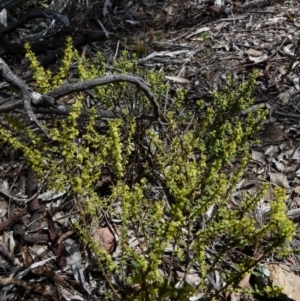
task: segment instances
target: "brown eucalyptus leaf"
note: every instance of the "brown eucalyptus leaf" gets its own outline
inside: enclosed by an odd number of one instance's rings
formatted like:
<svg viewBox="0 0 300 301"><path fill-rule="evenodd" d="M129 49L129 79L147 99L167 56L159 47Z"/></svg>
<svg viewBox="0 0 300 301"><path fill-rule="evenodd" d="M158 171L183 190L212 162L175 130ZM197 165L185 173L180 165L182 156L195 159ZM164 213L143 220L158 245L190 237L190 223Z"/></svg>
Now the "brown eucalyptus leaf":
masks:
<svg viewBox="0 0 300 301"><path fill-rule="evenodd" d="M114 236L111 232L108 227L103 227L105 228L100 228L95 231L94 233L94 237L95 241L99 243L107 252L111 254L114 252L115 246L115 241Z"/></svg>
<svg viewBox="0 0 300 301"><path fill-rule="evenodd" d="M282 130L275 125L273 124L271 124L265 129L261 136L261 139L266 142L272 143L273 142L278 142L283 140L287 138L287 134Z"/></svg>

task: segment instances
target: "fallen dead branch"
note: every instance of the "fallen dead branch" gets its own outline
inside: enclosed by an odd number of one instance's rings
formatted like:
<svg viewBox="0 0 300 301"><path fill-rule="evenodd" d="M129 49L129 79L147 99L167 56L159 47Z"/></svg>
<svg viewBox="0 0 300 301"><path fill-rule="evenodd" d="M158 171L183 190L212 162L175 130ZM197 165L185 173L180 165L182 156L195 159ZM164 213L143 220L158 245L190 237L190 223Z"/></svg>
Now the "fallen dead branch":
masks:
<svg viewBox="0 0 300 301"><path fill-rule="evenodd" d="M0 58L0 73L5 80L19 90L22 98L15 101L11 101L0 106L0 113L7 112L11 112L22 104L30 121L32 121L48 136L47 130L42 126L34 113L32 106L50 108L55 108L56 100L64 96L71 94L75 92L79 92L100 86L109 84L111 83L126 82L132 83L146 95L153 107L153 115L143 114L137 118L155 118L161 123L162 114L161 114L159 105L154 94L152 92L147 83L141 78L135 75L129 74L119 74L109 75L80 82L62 85L51 91L47 95L43 95L35 91L30 87L21 79L13 73L4 60ZM109 112L103 111L102 113L111 118L115 116ZM59 111L65 111L65 108L60 107ZM71 112L70 108L67 112Z"/></svg>

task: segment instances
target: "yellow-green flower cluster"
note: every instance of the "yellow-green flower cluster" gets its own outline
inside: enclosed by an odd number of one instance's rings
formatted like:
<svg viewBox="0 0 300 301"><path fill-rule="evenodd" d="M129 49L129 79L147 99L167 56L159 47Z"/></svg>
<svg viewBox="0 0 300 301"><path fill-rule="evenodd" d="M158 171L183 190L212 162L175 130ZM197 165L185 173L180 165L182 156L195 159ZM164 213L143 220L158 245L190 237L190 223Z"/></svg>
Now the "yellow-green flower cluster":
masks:
<svg viewBox="0 0 300 301"><path fill-rule="evenodd" d="M37 92L38 91L44 94L48 92L52 89L58 86L63 84L63 80L66 80L70 67L73 62L78 60L78 56L77 51L73 48L72 43L72 38L67 38L66 46L63 57L60 63L59 69L56 75L52 75L50 70L45 70L39 63L35 55L31 50L30 46L27 42L24 46L26 51L26 56L30 62L30 66L33 71L33 77L36 81Z"/></svg>

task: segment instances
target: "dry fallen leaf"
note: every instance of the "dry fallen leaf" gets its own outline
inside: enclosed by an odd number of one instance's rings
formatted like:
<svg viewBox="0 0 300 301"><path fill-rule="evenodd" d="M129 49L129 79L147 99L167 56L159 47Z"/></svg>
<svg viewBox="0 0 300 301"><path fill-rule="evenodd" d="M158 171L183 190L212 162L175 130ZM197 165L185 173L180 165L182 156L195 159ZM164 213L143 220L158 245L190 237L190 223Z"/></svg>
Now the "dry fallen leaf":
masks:
<svg viewBox="0 0 300 301"><path fill-rule="evenodd" d="M265 155L264 153L253 150L251 151L252 155L252 160L258 161L259 162L263 164L267 163L266 162L265 159Z"/></svg>
<svg viewBox="0 0 300 301"><path fill-rule="evenodd" d="M276 173L270 172L269 174L270 178L270 182L275 185L286 189L290 189L289 183L287 178L286 175L280 173Z"/></svg>
<svg viewBox="0 0 300 301"><path fill-rule="evenodd" d="M292 200L299 206L300 206L300 197L296 197Z"/></svg>
<svg viewBox="0 0 300 301"><path fill-rule="evenodd" d="M284 105L288 103L291 97L292 93L291 94L289 90L288 90L286 91L285 91L279 94L278 97L282 104Z"/></svg>
<svg viewBox="0 0 300 301"><path fill-rule="evenodd" d="M273 124L271 124L265 129L261 136L261 139L266 142L271 142L269 143L281 141L287 138L287 134L282 130L275 125Z"/></svg>
<svg viewBox="0 0 300 301"><path fill-rule="evenodd" d="M245 51L249 56L257 57L263 55L263 52L261 51L259 51L251 48Z"/></svg>
<svg viewBox="0 0 300 301"><path fill-rule="evenodd" d="M187 38L189 38L197 34L211 30L210 29L210 27L203 27L201 28L200 28L187 36Z"/></svg>
<svg viewBox="0 0 300 301"><path fill-rule="evenodd" d="M244 277L245 278L241 279L238 285L241 288L246 288L250 287L250 283L249 283L251 275L251 273L247 273Z"/></svg>
<svg viewBox="0 0 300 301"><path fill-rule="evenodd" d="M294 193L298 194L299 196L300 192L300 186L296 186L294 189Z"/></svg>
<svg viewBox="0 0 300 301"><path fill-rule="evenodd" d="M8 202L6 201L0 201L0 216L1 220L6 216L8 209Z"/></svg>
<svg viewBox="0 0 300 301"><path fill-rule="evenodd" d="M114 236L111 232L108 227L103 227L105 228L100 228L95 231L94 233L94 237L95 241L99 243L107 252L111 254L114 252L115 248L115 241Z"/></svg>
<svg viewBox="0 0 300 301"><path fill-rule="evenodd" d="M167 79L181 83L189 83L190 81L188 79L180 77L174 76L165 76L166 79L167 77Z"/></svg>
<svg viewBox="0 0 300 301"><path fill-rule="evenodd" d="M268 55L267 54L263 54L263 55L258 57L250 56L250 55L248 56L249 60L255 63L256 64L266 61L268 59Z"/></svg>
<svg viewBox="0 0 300 301"><path fill-rule="evenodd" d="M178 276L178 281L183 281L184 278L185 282L192 286L198 286L200 282L200 278L198 273L185 273L178 270L176 270L177 278Z"/></svg>

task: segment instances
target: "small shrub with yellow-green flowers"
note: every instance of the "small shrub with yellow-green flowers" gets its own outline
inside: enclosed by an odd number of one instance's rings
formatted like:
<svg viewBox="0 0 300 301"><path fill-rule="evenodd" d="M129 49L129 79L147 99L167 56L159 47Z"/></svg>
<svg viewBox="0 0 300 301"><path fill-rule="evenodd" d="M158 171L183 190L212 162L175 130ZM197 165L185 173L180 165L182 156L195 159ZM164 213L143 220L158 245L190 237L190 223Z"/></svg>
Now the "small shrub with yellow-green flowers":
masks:
<svg viewBox="0 0 300 301"><path fill-rule="evenodd" d="M167 123L163 125L154 120L138 118L141 113L151 113L152 108L147 98L134 86L123 82L94 88L93 92L101 105L119 114L119 118L107 122L107 130L103 133L96 130L97 117L96 110L92 109L84 131L79 131L77 122L83 106L82 95L76 94L72 112L67 118L48 124L51 143L35 132L25 128L12 117L6 116L9 127L0 126L0 139L22 151L27 162L41 179L48 171L47 184L54 189L64 190L69 187L78 204L81 220L74 224L87 246L93 251L100 269L107 282L106 298L130 300L187 300L192 296L201 295L203 300L219 299L227 293L243 291L237 284L243 277L255 269L260 261L275 253L284 256L290 252L289 244L295 233L295 227L285 214L285 193L276 188L267 222L260 227L253 216L253 212L265 194L266 186L254 197L243 193L238 206L231 206L232 193L241 177L248 159L250 135L257 131L266 113L261 110L242 116L241 112L253 104L251 96L255 85L255 71L245 83L238 85L231 78L227 78L227 87L221 92L214 92L212 102L207 106L200 99L192 111L183 111L185 91L179 91L176 98L163 111ZM55 76L39 65L30 47L26 45L27 56L31 64L38 89L43 93L63 84L72 63L76 62L79 81L103 76L106 70L104 57L99 53L91 60L80 58L69 39L58 72ZM119 228L119 254L116 260L92 239L90 218L96 225L104 209L121 221ZM169 87L165 82L163 73L152 70L139 71L135 57L124 51L114 65L113 72L134 73L148 81L159 102L164 103ZM110 192L100 196L95 190L96 183L102 179L109 169L112 182ZM210 284L214 273L218 273L220 281L215 287ZM228 174L225 169L234 161L239 164ZM159 192L157 197L153 199L147 195L146 190ZM280 292L280 289L267 287L265 293ZM133 248L128 241L133 236L137 242ZM197 275L195 282L187 281L191 274ZM244 292L250 294L259 292L248 288ZM112 285L113 279L118 279L118 285ZM211 215L206 214L213 208Z"/></svg>

